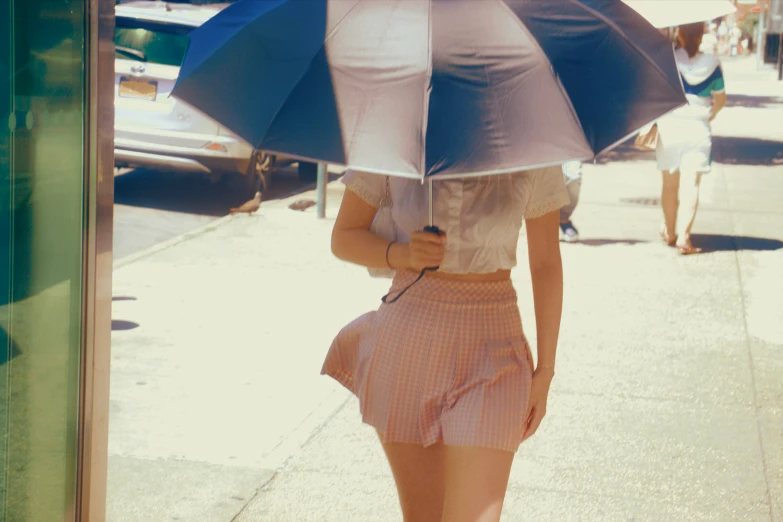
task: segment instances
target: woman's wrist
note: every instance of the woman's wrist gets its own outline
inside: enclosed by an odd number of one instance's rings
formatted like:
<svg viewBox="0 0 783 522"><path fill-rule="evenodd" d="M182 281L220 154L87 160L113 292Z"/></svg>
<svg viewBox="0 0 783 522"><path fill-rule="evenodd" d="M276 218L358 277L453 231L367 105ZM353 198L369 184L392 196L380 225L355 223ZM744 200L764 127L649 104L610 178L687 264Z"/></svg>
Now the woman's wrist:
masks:
<svg viewBox="0 0 783 522"><path fill-rule="evenodd" d="M553 377L555 372L555 366L553 362L551 363L547 362L543 362L536 365L534 373L537 374L544 374L549 375Z"/></svg>
<svg viewBox="0 0 783 522"><path fill-rule="evenodd" d="M409 245L406 243L393 242L389 248L388 246L388 251L387 260L390 267L397 270L402 270L410 267L410 252Z"/></svg>

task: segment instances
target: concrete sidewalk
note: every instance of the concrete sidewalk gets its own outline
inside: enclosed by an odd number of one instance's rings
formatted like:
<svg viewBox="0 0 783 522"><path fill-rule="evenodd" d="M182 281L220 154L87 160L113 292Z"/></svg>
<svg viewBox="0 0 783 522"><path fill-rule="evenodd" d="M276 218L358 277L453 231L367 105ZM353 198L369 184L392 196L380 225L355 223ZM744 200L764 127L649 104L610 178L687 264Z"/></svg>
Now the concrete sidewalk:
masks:
<svg viewBox="0 0 783 522"><path fill-rule="evenodd" d="M726 66L733 102L716 123L716 155L722 161L704 183L695 241L708 250L702 256L680 257L658 241L660 180L650 156L618 150L611 163L586 166L581 203L574 218L584 241L563 245L566 296L557 374L550 397L549 412L538 434L520 448L513 467L504 521L605 521L624 520L783 521L783 123L783 86L752 78L739 60ZM109 494L109 521L304 522L401 521L393 481L372 429L361 424L356 399L318 372L328 346L340 326L377 305L388 283L370 279L362 269L337 262L329 252L329 232L343 189L335 182L329 188L328 220L317 220L313 209L303 213L288 210L286 201L266 203L258 215L230 218L194 237L120 267L115 274ZM514 276L528 336L534 345L535 328L524 240Z"/></svg>

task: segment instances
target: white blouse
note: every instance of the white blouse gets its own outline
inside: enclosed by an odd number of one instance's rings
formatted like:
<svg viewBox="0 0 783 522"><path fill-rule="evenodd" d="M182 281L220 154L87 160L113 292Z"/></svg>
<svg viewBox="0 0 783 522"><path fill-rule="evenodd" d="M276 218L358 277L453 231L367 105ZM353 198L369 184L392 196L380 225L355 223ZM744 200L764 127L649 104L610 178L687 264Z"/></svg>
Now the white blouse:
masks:
<svg viewBox="0 0 783 522"><path fill-rule="evenodd" d="M508 174L433 181L433 224L447 235L446 255L439 270L451 273L489 273L516 266L516 252L523 218L535 218L556 210L569 203L561 165ZM389 182L392 211L398 242L408 242L413 231L421 231L428 224L429 182L391 176ZM369 204L377 208L381 206L386 190L386 176L349 170L341 179L347 188Z"/></svg>

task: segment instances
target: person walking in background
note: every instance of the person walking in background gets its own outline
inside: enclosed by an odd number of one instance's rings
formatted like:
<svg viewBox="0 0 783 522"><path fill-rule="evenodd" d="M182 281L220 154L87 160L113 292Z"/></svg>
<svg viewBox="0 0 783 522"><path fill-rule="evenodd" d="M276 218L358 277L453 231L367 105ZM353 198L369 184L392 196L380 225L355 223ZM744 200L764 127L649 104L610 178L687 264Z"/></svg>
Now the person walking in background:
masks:
<svg viewBox="0 0 783 522"><path fill-rule="evenodd" d="M571 161L564 164L562 168L570 203L560 209L560 227L563 239L567 242L574 242L579 240L579 233L577 229L573 224L571 217L578 203L581 189L582 169L582 165L581 161Z"/></svg>
<svg viewBox="0 0 783 522"><path fill-rule="evenodd" d="M712 153L711 122L726 104L725 84L720 62L716 56L705 54L699 51L705 29L703 22L680 26L678 33L678 48L675 52L676 60L689 104L674 111L658 121L659 138L656 153L658 169L662 171L662 194L661 198L664 220L660 233L663 240L670 246L676 246L683 255L698 253L691 241L691 231L698 206L701 176L711 171Z"/></svg>

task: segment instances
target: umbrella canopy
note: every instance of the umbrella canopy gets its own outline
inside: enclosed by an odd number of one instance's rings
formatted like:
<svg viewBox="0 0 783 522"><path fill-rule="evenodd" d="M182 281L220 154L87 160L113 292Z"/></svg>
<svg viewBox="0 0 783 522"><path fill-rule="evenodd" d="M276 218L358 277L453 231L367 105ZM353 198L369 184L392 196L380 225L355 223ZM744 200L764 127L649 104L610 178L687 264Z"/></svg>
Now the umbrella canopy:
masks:
<svg viewBox="0 0 783 522"><path fill-rule="evenodd" d="M625 0L627 4L640 14L654 26L658 28L672 27L711 20L734 13L736 9L733 3L728 0Z"/></svg>
<svg viewBox="0 0 783 522"><path fill-rule="evenodd" d="M366 171L417 178L492 174L590 158L626 139L640 128L686 102L669 41L621 0L240 0L193 32L174 95L209 115L261 150L317 161L346 165Z"/></svg>

